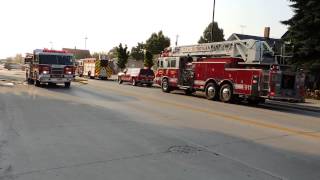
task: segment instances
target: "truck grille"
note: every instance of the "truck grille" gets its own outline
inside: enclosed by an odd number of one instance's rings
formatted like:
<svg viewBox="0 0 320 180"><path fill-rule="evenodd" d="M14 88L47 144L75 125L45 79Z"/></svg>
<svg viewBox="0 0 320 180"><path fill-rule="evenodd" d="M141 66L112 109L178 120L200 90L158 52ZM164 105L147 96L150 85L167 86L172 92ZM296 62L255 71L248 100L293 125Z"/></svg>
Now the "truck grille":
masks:
<svg viewBox="0 0 320 180"><path fill-rule="evenodd" d="M51 77L54 78L62 78L64 73L64 69L62 68L52 68L51 71Z"/></svg>
<svg viewBox="0 0 320 180"><path fill-rule="evenodd" d="M51 70L51 74L56 75L64 74L63 69L61 68L52 68Z"/></svg>

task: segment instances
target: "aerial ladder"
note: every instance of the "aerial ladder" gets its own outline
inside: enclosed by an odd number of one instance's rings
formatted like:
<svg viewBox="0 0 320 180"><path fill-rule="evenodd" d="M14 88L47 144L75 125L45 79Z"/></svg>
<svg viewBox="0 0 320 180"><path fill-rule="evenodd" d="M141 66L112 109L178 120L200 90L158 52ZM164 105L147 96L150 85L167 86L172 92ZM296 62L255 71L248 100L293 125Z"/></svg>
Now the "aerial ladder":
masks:
<svg viewBox="0 0 320 180"><path fill-rule="evenodd" d="M185 56L196 57L226 57L239 58L243 59L245 64L277 64L275 58L275 54L274 50L270 47L268 43L264 41L260 41L252 39L245 40L228 41L208 43L194 45L180 46L172 47L166 51L168 56L179 57Z"/></svg>

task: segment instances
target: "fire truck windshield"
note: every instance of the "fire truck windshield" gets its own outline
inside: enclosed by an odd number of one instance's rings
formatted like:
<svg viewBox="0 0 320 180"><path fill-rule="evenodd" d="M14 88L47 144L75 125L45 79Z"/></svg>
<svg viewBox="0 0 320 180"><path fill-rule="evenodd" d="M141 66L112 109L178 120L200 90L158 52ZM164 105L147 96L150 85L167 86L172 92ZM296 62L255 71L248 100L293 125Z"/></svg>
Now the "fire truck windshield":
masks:
<svg viewBox="0 0 320 180"><path fill-rule="evenodd" d="M49 64L66 65L73 65L73 58L72 56L60 55L39 55L39 64Z"/></svg>

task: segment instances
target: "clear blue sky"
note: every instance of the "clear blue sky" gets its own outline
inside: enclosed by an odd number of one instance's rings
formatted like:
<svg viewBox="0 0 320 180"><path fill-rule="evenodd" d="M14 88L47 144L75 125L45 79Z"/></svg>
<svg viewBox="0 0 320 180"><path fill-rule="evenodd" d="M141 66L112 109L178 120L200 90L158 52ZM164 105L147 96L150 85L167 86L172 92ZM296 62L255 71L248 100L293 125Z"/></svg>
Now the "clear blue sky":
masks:
<svg viewBox="0 0 320 180"><path fill-rule="evenodd" d="M154 32L161 30L174 42L177 34L179 34L179 45L195 44L198 40L204 29L212 19L212 8L213 0L123 0L19 0L4 0L0 2L0 58L4 58L8 56L12 56L18 53L25 53L37 48L51 47L50 41L55 49L60 49L63 47L76 48L84 48L84 36L88 36L87 46L92 52L97 51L107 51L121 42L131 47L138 42L144 41ZM293 13L287 0L217 0L215 19L224 30L226 38L234 32L241 33L242 29L245 34L258 35L263 35L263 29L266 25L271 27L271 37L280 37L286 31L286 27L281 24L279 20L285 20L291 17ZM247 26L241 29L241 25Z"/></svg>

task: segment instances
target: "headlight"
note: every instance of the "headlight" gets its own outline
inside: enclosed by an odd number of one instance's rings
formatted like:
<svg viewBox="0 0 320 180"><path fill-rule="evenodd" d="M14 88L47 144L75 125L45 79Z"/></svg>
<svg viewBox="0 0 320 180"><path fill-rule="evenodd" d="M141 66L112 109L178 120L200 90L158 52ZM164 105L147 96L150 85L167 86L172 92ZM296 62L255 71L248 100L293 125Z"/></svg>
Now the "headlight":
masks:
<svg viewBox="0 0 320 180"><path fill-rule="evenodd" d="M47 71L42 71L42 74L49 74L49 72Z"/></svg>

